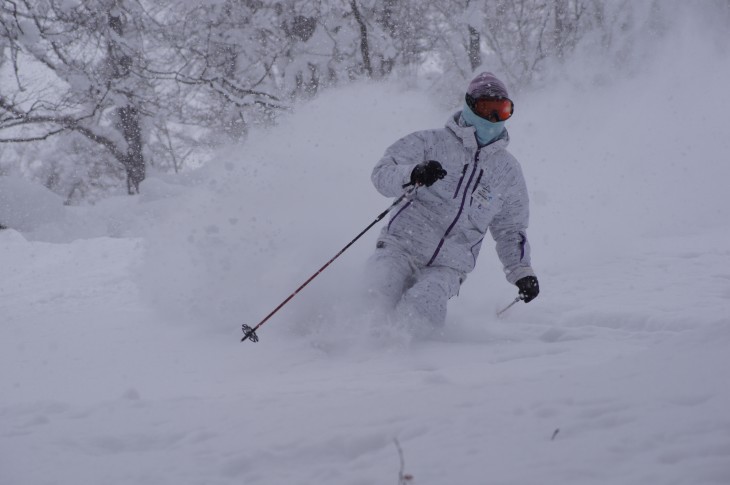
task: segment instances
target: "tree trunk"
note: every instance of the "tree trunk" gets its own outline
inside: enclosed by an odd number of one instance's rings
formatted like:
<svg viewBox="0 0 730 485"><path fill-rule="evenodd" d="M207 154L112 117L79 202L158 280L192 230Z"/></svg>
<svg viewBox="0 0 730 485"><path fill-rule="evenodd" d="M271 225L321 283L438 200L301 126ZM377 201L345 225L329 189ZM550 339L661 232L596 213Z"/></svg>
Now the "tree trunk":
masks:
<svg viewBox="0 0 730 485"><path fill-rule="evenodd" d="M470 25L468 26L469 34L469 40L468 55L472 71L475 71L482 63L480 43L480 35L478 31Z"/></svg>
<svg viewBox="0 0 730 485"><path fill-rule="evenodd" d="M565 45L568 35L566 21L567 10L568 6L565 0L555 0L554 5L554 24L553 41L556 55L559 60L564 60Z"/></svg>
<svg viewBox="0 0 730 485"><path fill-rule="evenodd" d="M139 185L146 177L146 165L142 150L142 136L139 111L132 101L131 96L127 94L129 104L116 109L119 128L127 145L126 153L123 157L122 162L126 172L128 193L131 195L139 193ZM129 76L133 60L120 49L112 37L109 41L108 50L108 60L112 79L123 79ZM108 17L109 26L118 36L122 37L124 24L122 16L116 16L109 12Z"/></svg>
<svg viewBox="0 0 730 485"><path fill-rule="evenodd" d="M126 169L128 193L131 195L139 193L139 185L144 180L146 173L146 166L142 151L142 138L141 134L139 113L136 107L129 105L129 106L118 108L117 113L121 130L127 145L127 150L123 164Z"/></svg>
<svg viewBox="0 0 730 485"><path fill-rule="evenodd" d="M367 34L367 27L355 0L351 0L351 7L360 29L360 45L364 68L369 78L372 77L373 73L371 65L369 49L369 44Z"/></svg>

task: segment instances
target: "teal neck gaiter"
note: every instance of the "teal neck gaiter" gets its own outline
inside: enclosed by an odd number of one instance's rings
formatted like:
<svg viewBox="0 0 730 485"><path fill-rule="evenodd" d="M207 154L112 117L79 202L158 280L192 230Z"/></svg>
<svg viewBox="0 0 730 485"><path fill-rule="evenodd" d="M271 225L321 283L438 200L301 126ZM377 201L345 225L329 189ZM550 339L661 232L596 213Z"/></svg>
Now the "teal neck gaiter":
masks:
<svg viewBox="0 0 730 485"><path fill-rule="evenodd" d="M481 147L489 144L496 140L501 134L504 129L505 121L496 122L492 122L478 116L465 104L464 105L461 116L466 124L475 128L477 141Z"/></svg>

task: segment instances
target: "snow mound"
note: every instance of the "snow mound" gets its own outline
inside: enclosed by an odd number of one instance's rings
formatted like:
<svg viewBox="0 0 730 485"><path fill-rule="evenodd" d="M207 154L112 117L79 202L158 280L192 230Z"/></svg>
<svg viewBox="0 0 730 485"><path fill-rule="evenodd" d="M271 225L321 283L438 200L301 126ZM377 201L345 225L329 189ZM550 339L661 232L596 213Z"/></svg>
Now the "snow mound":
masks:
<svg viewBox="0 0 730 485"><path fill-rule="evenodd" d="M0 224L7 227L23 232L31 232L47 224L62 221L65 217L65 208L61 198L46 188L22 178L13 176L1 176L0 181Z"/></svg>

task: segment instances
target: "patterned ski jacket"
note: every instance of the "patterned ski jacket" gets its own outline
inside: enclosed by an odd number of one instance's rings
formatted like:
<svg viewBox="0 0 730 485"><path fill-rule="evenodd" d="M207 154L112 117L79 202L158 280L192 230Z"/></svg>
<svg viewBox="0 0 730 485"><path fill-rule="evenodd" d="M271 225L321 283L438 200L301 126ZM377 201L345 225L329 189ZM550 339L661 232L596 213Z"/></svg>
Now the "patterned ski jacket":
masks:
<svg viewBox="0 0 730 485"><path fill-rule="evenodd" d="M448 266L465 274L474 269L484 236L489 229L496 243L496 250L503 265L507 280L512 284L524 276L535 276L530 264L530 249L526 234L529 216L528 195L524 178L519 163L506 149L510 138L505 129L497 140L486 146L478 147L473 127L459 124L460 111L448 120L445 128L415 132L402 138L389 147L372 172L372 182L380 193L388 197L397 197L401 195L415 165L428 160L437 160L447 172L446 177L429 187L421 186L410 199L393 209L391 217L379 236L379 244L399 248L409 254L417 267L434 266Z"/></svg>

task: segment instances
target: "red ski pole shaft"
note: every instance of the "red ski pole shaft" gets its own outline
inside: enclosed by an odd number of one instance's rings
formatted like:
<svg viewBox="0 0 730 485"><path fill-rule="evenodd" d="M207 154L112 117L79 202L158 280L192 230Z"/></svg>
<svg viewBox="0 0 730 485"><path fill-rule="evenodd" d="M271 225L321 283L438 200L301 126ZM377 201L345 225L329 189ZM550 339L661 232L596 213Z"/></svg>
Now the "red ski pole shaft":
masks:
<svg viewBox="0 0 730 485"><path fill-rule="evenodd" d="M245 325L243 327L244 335L240 342L242 342L250 338L254 342L259 340L255 332L262 326L314 279L321 273L350 247L376 224L382 220L392 209L405 199L407 195L411 194L415 189L415 187L402 195L394 202L353 239L302 284L263 319L255 327L251 328Z"/></svg>

